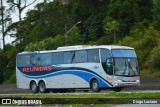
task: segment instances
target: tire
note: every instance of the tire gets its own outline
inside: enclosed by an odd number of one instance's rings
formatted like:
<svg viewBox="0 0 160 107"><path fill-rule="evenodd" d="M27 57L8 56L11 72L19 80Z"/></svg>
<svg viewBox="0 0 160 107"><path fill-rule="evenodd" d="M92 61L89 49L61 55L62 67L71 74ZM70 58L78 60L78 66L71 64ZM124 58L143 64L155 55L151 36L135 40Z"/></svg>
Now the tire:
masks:
<svg viewBox="0 0 160 107"><path fill-rule="evenodd" d="M58 89L52 89L52 93L58 93Z"/></svg>
<svg viewBox="0 0 160 107"><path fill-rule="evenodd" d="M88 92L90 90L84 90L84 92Z"/></svg>
<svg viewBox="0 0 160 107"><path fill-rule="evenodd" d="M30 89L32 93L38 93L38 87L35 81L34 81L30 83Z"/></svg>
<svg viewBox="0 0 160 107"><path fill-rule="evenodd" d="M69 94L70 93L74 93L76 91L73 89L68 89Z"/></svg>
<svg viewBox="0 0 160 107"><path fill-rule="evenodd" d="M96 92L100 92L99 84L97 80L95 78L91 83L91 87L92 91Z"/></svg>
<svg viewBox="0 0 160 107"><path fill-rule="evenodd" d="M65 89L59 89L58 92L61 93L65 93L69 90Z"/></svg>
<svg viewBox="0 0 160 107"><path fill-rule="evenodd" d="M118 92L119 92L123 89L120 87L116 87L118 88L113 88L113 91Z"/></svg>
<svg viewBox="0 0 160 107"><path fill-rule="evenodd" d="M44 82L45 81L40 81L39 86L39 92L42 93L46 93L47 91L46 86Z"/></svg>

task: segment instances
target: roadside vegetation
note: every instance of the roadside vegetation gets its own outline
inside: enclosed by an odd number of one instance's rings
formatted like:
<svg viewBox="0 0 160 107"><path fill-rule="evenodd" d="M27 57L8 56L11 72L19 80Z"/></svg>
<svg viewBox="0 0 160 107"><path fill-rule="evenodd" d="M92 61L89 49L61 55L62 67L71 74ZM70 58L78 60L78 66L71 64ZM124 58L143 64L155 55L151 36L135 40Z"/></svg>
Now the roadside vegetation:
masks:
<svg viewBox="0 0 160 107"><path fill-rule="evenodd" d="M3 49L0 49L0 83L15 83L15 72L16 56L18 52L26 51L45 50L50 50L55 49L60 46L65 46L65 33L74 25L80 21L82 22L76 25L68 34L68 45L124 45L133 47L136 50L140 65L141 76L146 77L160 77L160 22L160 1L158 0L93 0L43 0L45 1L36 5L34 9L28 11L24 18L18 17L21 19L17 22L12 23L11 19L9 12L4 11L5 21L5 27L4 36L10 35L16 38L11 44L6 44ZM10 3L15 0L6 0ZM3 10L7 10L4 7ZM1 25L4 23L0 23ZM30 0L23 0L28 1Z"/></svg>
<svg viewBox="0 0 160 107"><path fill-rule="evenodd" d="M9 95L2 95L4 97L8 97L15 98L13 97L28 98L131 98L144 99L142 98L147 99L147 98L150 99L158 99L160 98L160 94L159 92L155 93L151 93L143 92L141 94L139 93L119 93L113 92L111 93L99 93L81 94L77 93L69 94L65 93L64 95L64 93L60 94L61 93L53 94L49 93L45 94L19 94L15 95L17 94L11 95L13 94ZM0 96L1 97L1 94Z"/></svg>

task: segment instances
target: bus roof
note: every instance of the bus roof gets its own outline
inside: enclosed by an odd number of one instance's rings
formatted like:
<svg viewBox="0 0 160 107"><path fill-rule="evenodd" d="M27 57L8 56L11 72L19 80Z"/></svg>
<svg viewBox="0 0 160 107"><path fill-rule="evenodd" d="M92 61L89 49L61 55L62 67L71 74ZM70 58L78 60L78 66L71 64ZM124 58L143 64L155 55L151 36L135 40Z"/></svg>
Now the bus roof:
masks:
<svg viewBox="0 0 160 107"><path fill-rule="evenodd" d="M92 45L94 46L88 45L77 45L75 46L70 46L58 47L57 50L53 50L41 51L27 52L26 51L24 52L18 53L21 54L26 54L41 53L55 52L68 51L81 50L86 49L90 49L101 48L105 48L110 50L113 49L135 49L127 46L123 46L111 45L98 45L100 46Z"/></svg>

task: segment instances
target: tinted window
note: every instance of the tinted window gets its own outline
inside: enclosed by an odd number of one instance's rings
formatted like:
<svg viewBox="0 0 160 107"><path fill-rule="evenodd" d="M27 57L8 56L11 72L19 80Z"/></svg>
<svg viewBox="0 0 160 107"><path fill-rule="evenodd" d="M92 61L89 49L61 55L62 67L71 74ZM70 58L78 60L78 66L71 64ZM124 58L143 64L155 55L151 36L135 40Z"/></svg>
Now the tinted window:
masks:
<svg viewBox="0 0 160 107"><path fill-rule="evenodd" d="M113 49L112 51L113 57L127 57L136 58L136 55L134 50L129 50L125 49L127 50L121 49L117 49L119 50Z"/></svg>
<svg viewBox="0 0 160 107"><path fill-rule="evenodd" d="M63 53L61 52L57 52L59 53L53 53L53 59L52 57L53 61L53 64L63 64L64 60L63 62Z"/></svg>
<svg viewBox="0 0 160 107"><path fill-rule="evenodd" d="M18 55L17 58L17 66L20 67L27 67L31 66L30 59L31 55Z"/></svg>
<svg viewBox="0 0 160 107"><path fill-rule="evenodd" d="M82 63L87 62L87 51L85 50L81 50L83 51L76 51L75 54L75 62L78 63Z"/></svg>
<svg viewBox="0 0 160 107"><path fill-rule="evenodd" d="M35 66L44 66L51 65L52 60L51 59L51 53L47 53L49 54L40 54L32 55L31 59L31 63Z"/></svg>
<svg viewBox="0 0 160 107"><path fill-rule="evenodd" d="M41 54L41 61L42 65L41 63L42 66L48 65L51 65L52 60L51 57L51 53L47 53L49 54Z"/></svg>
<svg viewBox="0 0 160 107"><path fill-rule="evenodd" d="M110 52L108 49L101 49L101 57L102 63L105 63L107 58L110 58L111 57Z"/></svg>
<svg viewBox="0 0 160 107"><path fill-rule="evenodd" d="M97 49L93 49L95 50L88 50L88 62L99 62L99 50Z"/></svg>
<svg viewBox="0 0 160 107"><path fill-rule="evenodd" d="M101 60L104 71L109 75L113 75L113 70L112 61L110 53L111 52L107 49L101 49Z"/></svg>
<svg viewBox="0 0 160 107"><path fill-rule="evenodd" d="M73 58L74 54L74 52L64 52L64 64L68 64L72 63Z"/></svg>

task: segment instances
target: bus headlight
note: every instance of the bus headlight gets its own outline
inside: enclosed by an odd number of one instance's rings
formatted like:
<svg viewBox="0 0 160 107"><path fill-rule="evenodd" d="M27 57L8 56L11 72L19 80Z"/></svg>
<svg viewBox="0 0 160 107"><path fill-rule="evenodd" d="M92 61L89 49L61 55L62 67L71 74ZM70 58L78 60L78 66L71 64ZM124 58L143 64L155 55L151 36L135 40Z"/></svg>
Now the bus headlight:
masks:
<svg viewBox="0 0 160 107"><path fill-rule="evenodd" d="M116 80L115 82L115 86L119 86L120 84L121 82L122 84L122 80Z"/></svg>
<svg viewBox="0 0 160 107"><path fill-rule="evenodd" d="M140 85L140 80L136 80L136 81L138 84L139 87Z"/></svg>
<svg viewBox="0 0 160 107"><path fill-rule="evenodd" d="M116 80L115 83L119 83L123 81L121 80Z"/></svg>
<svg viewBox="0 0 160 107"><path fill-rule="evenodd" d="M140 83L140 80L136 80L137 83Z"/></svg>

